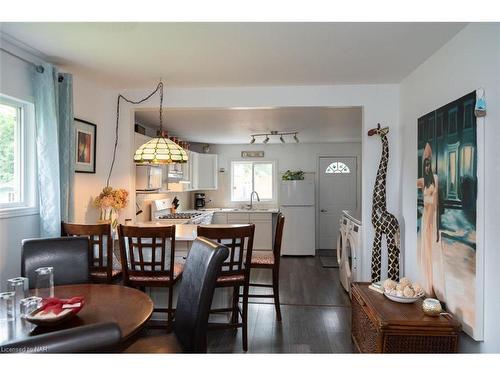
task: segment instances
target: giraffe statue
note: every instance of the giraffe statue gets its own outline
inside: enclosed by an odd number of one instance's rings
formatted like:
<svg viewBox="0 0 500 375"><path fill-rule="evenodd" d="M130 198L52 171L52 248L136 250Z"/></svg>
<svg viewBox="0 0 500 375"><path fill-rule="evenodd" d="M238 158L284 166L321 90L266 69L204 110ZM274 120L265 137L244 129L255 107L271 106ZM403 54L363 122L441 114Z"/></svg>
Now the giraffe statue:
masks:
<svg viewBox="0 0 500 375"><path fill-rule="evenodd" d="M381 128L379 123L377 127L368 131L368 136L379 135L382 142L382 154L376 178L373 195L372 221L375 231L375 236L373 244L371 267L371 276L372 282L378 282L381 278L381 255L382 235L385 234L387 243L388 253L388 277L393 280L399 281L399 266L400 244L400 228L397 218L386 210L386 180L389 157L389 147L387 137L389 131L389 127Z"/></svg>

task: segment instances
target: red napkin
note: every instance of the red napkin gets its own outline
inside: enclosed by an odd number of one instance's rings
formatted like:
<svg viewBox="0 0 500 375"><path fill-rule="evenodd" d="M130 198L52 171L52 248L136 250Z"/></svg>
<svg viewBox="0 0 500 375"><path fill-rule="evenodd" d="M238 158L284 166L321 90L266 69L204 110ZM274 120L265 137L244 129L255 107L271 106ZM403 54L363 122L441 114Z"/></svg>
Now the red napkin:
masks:
<svg viewBox="0 0 500 375"><path fill-rule="evenodd" d="M78 313L82 308L85 302L84 297L76 296L78 297L73 297L69 299L47 298L42 301L42 309L41 307L42 314L46 314L52 311L55 315L59 315L63 310L69 309L73 310L74 314Z"/></svg>

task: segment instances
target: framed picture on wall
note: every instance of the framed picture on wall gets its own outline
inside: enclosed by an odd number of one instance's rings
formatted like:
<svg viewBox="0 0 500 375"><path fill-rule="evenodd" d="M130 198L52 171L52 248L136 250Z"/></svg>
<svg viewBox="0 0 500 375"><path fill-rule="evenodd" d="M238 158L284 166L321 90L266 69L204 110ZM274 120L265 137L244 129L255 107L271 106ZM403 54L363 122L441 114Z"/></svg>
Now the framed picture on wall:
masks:
<svg viewBox="0 0 500 375"><path fill-rule="evenodd" d="M82 173L95 173L96 165L96 125L80 119L75 118L74 121L76 142L75 143L75 172Z"/></svg>

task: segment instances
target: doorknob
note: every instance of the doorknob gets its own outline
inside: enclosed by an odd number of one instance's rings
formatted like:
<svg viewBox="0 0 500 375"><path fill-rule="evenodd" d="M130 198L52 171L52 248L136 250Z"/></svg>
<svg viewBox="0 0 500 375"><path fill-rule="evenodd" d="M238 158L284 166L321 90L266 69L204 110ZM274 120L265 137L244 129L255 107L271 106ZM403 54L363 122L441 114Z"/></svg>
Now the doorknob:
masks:
<svg viewBox="0 0 500 375"><path fill-rule="evenodd" d="M327 212L327 210L325 209L321 209L320 212Z"/></svg>

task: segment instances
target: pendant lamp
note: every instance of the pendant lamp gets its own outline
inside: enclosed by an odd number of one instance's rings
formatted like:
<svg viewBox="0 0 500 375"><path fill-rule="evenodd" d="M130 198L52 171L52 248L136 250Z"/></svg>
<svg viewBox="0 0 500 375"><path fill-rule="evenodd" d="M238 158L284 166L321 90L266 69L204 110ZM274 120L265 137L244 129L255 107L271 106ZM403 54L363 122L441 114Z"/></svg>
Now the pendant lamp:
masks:
<svg viewBox="0 0 500 375"><path fill-rule="evenodd" d="M162 113L163 103L163 85L161 81L159 85L160 91L160 101L159 116L160 128L158 135L139 147L135 152L134 157L134 163L142 165L156 165L178 163L186 163L188 160L188 154L185 149L175 142L168 138L167 133L163 131Z"/></svg>

